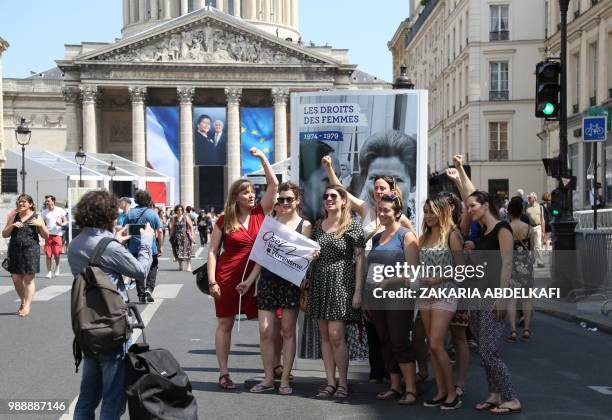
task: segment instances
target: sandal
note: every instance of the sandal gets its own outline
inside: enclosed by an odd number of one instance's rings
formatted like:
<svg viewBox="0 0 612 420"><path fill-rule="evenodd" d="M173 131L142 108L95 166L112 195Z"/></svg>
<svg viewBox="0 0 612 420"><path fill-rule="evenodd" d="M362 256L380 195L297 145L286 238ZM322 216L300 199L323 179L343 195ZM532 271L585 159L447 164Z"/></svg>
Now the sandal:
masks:
<svg viewBox="0 0 612 420"><path fill-rule="evenodd" d="M338 399L346 399L348 396L348 390L343 386L338 386L333 396Z"/></svg>
<svg viewBox="0 0 612 420"><path fill-rule="evenodd" d="M230 379L230 375L228 374L222 374L224 375L220 375L219 379L218 384L219 387L225 390L232 390L236 389L236 386L234 382Z"/></svg>
<svg viewBox="0 0 612 420"><path fill-rule="evenodd" d="M516 330L512 330L514 331L511 331L509 336L506 339L507 342L513 343L517 341L517 334Z"/></svg>
<svg viewBox="0 0 612 420"><path fill-rule="evenodd" d="M474 409L478 411L489 411L494 408L497 408L499 405L499 403L489 401L485 401L485 402L480 403L475 406Z"/></svg>
<svg viewBox="0 0 612 420"><path fill-rule="evenodd" d="M417 402L417 397L415 393L414 392L406 391L405 395L397 402L401 405L415 405ZM413 398L408 398L410 396Z"/></svg>
<svg viewBox="0 0 612 420"><path fill-rule="evenodd" d="M322 399L327 399L332 397L335 393L337 388L335 386L327 384L326 386L322 387L319 391L315 396L315 398Z"/></svg>
<svg viewBox="0 0 612 420"><path fill-rule="evenodd" d="M402 396L401 392L396 390L392 388L389 388L388 390L378 393L375 398L378 400L390 400L402 397Z"/></svg>
<svg viewBox="0 0 612 420"><path fill-rule="evenodd" d="M520 413L522 411L522 407L514 408L497 406L490 410L490 414L491 413L495 415L507 415L516 413Z"/></svg>
<svg viewBox="0 0 612 420"><path fill-rule="evenodd" d="M281 379L284 369L283 365L279 365L275 367L274 368L273 370L274 374L274 379ZM293 381L294 379L293 375L290 372L289 377L289 381ZM279 370L280 368L280 372Z"/></svg>
<svg viewBox="0 0 612 420"><path fill-rule="evenodd" d="M455 384L455 390L458 397L462 398L465 392L465 386L460 386L462 385Z"/></svg>
<svg viewBox="0 0 612 420"><path fill-rule="evenodd" d="M278 394L281 395L289 395L293 394L293 389L290 385L286 385L286 386L281 385L278 390Z"/></svg>
<svg viewBox="0 0 612 420"><path fill-rule="evenodd" d="M427 380L429 376L428 374L423 374L420 372L416 374L416 384L419 384L424 382L427 381Z"/></svg>
<svg viewBox="0 0 612 420"><path fill-rule="evenodd" d="M275 389L273 385L269 386L264 385L264 384L265 383L261 382L252 387L249 391L249 392L254 393L262 393L272 391Z"/></svg>
<svg viewBox="0 0 612 420"><path fill-rule="evenodd" d="M524 329L523 332L522 336L522 340L528 342L530 338L530 330L528 329Z"/></svg>

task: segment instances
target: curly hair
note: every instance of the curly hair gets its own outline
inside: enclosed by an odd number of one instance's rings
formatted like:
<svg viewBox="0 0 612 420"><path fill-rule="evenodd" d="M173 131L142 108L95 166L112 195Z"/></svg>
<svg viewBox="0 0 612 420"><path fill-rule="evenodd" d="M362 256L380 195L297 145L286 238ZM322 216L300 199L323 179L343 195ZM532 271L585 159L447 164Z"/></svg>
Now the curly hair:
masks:
<svg viewBox="0 0 612 420"><path fill-rule="evenodd" d="M98 228L112 231L118 214L118 200L115 196L106 191L90 191L83 196L74 209L74 219L76 224L81 228L88 227Z"/></svg>

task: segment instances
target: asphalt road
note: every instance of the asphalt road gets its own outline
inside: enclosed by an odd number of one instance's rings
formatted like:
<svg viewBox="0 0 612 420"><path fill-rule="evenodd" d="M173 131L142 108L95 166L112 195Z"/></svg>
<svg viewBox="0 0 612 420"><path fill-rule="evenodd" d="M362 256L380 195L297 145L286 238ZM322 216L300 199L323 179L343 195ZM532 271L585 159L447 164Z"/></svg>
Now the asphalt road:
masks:
<svg viewBox="0 0 612 420"><path fill-rule="evenodd" d="M379 419L412 418L417 419L452 418L462 419L491 418L491 414L475 412L472 406L487 396L485 376L476 353L472 353L463 408L447 413L419 406L402 407L391 401L382 402L374 400L374 394L383 389L383 385L369 385L361 373L350 382L351 394L346 402L322 401L311 399L321 381L321 372L295 371L295 396L281 396L274 393L263 395L250 394L242 383L262 374L256 322L241 322L240 333L235 329L230 363L233 379L242 386L235 392L222 391L217 386L218 371L214 350L214 334L215 322L213 302L198 291L191 273L177 272L174 263L166 259L161 259L156 302L142 307L143 314L148 320L146 338L153 347L164 347L172 352L189 375L198 402L200 419ZM524 408L523 412L512 417L518 419L610 419L612 410L612 337L603 333L585 330L578 325L537 313L532 329L532 340L528 343L503 344L502 353L510 368ZM0 275L0 400L30 398L43 400L60 399L73 403L78 394L81 373L75 374L71 348L72 338L69 310L69 289L72 279L64 262L61 276L50 280L45 278L37 279L38 297L44 299L33 303L31 315L24 319L14 315L18 305L8 274L3 271ZM47 413L43 415L0 415L0 419L56 419L61 416ZM431 398L433 382L429 382L421 390L420 401ZM200 258L194 262L194 268L205 262Z"/></svg>

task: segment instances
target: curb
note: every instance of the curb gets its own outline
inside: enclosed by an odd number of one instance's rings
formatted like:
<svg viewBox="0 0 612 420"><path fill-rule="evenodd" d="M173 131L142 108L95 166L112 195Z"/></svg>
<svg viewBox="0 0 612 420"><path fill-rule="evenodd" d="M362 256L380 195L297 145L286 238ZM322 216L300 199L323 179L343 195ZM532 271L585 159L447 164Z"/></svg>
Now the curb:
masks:
<svg viewBox="0 0 612 420"><path fill-rule="evenodd" d="M540 308L536 309L534 308L536 312L541 312L554 317L570 322L575 322L577 323L584 322L590 325L595 326L598 330L606 333L612 335L612 325L608 325L591 319L576 315L570 314L557 310Z"/></svg>

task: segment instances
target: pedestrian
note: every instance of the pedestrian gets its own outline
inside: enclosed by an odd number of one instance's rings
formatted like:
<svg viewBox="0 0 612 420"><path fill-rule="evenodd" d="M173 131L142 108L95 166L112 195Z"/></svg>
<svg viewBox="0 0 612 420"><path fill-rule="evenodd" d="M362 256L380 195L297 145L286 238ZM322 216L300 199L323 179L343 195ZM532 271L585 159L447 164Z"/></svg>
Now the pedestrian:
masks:
<svg viewBox="0 0 612 420"><path fill-rule="evenodd" d="M249 180L241 179L234 181L230 187L223 215L219 217L213 229L208 256L208 272L210 293L215 300L215 310L218 323L215 335L215 346L220 373L218 386L225 390L232 390L237 387L230 377L228 365L232 330L236 314L245 314L249 320L257 317L257 308L253 290L249 290L241 299L236 287L249 275L255 263L249 263L249 255L265 216L271 211L276 200L278 181L274 172L264 153L260 149L250 148L250 154L260 160L266 176L267 188L260 202L256 203L254 186ZM217 255L222 244L225 251Z"/></svg>
<svg viewBox="0 0 612 420"><path fill-rule="evenodd" d="M191 218L184 213L183 205L179 204L174 207L175 216L170 220L169 231L174 254L178 263L178 270L182 272L184 267L187 272L192 272L191 260L192 256L192 248L195 243L195 239L193 236L193 231Z"/></svg>
<svg viewBox="0 0 612 420"><path fill-rule="evenodd" d="M514 243L513 250L513 256L512 273L510 283L511 289L529 289L533 287L534 283L533 261L534 245L532 239L532 227L520 220L522 205L520 197L513 197L509 206L509 211L511 218L510 225L512 229ZM530 328L533 309L531 299L525 298L520 300L524 321L524 327L522 337L523 341L528 341L530 337ZM508 321L510 328L510 335L505 339L509 342L516 342L517 338L516 325L516 299L511 297L508 301Z"/></svg>
<svg viewBox="0 0 612 420"><path fill-rule="evenodd" d="M509 369L500 357L499 348L500 340L504 330L504 321L506 306L505 300L479 299L479 309L471 312L470 323L470 328L476 337L482 364L484 365L489 389L489 396L485 401L476 405L475 409L481 411L489 411L494 414L509 414L521 411L521 404L517 397L511 378ZM498 219L498 212L491 198L488 193L475 190L468 195L468 210L473 220L478 221L485 229L481 237L474 242L468 241L464 245L468 252L477 251L489 251L481 254L486 257L486 279L489 287L505 288L509 287L512 269L513 232L509 224Z"/></svg>
<svg viewBox="0 0 612 420"><path fill-rule="evenodd" d="M195 236L197 229L197 217L198 217L195 211L192 206L188 206L185 208L185 212L191 221L192 233L192 237L195 238Z"/></svg>
<svg viewBox="0 0 612 420"><path fill-rule="evenodd" d="M162 208L159 207L155 209L157 213L161 223L161 237L159 241L160 244L163 244L165 240L166 231L168 223L164 212Z"/></svg>
<svg viewBox="0 0 612 420"><path fill-rule="evenodd" d="M367 310L367 316L374 325L380 341L380 347L387 371L390 377L390 386L388 390L378 393L376 398L380 400L387 400L399 398L399 403L405 405L413 405L417 402L416 389L415 365L416 355L411 339L414 315L413 308L390 308L385 310ZM383 194L378 203L378 218L385 229L372 238L372 248L367 258L368 266L375 264L381 264L385 266L392 266L405 263L412 265L418 264L418 238L415 232L403 226L399 222L404 208L400 195L393 193ZM402 377L405 385L405 390L402 389ZM382 281L381 287L386 283ZM388 289L393 289L392 284Z"/></svg>
<svg viewBox="0 0 612 420"><path fill-rule="evenodd" d="M544 213L545 211L541 205L537 202L537 196L535 192L531 192L528 196L528 202L529 204L526 210L526 213L529 219L529 223L532 228L532 240L534 244L536 262L538 267L544 267L542 252L542 244L544 240Z"/></svg>
<svg viewBox="0 0 612 420"><path fill-rule="evenodd" d="M56 205L56 198L52 195L45 195L45 208L42 210L41 215L46 225L47 230L49 234L44 246L46 258L47 273L46 277L50 279L53 275L52 266L53 259L55 259L55 276L60 276L60 256L62 252L62 240L63 232L62 227L67 224L66 211L62 208Z"/></svg>
<svg viewBox="0 0 612 420"><path fill-rule="evenodd" d="M120 229L126 224L125 220L126 221L128 213L131 207L132 201L129 197L121 197L119 200L119 205L120 213L118 214L117 223L117 228Z"/></svg>
<svg viewBox="0 0 612 420"><path fill-rule="evenodd" d="M241 295L245 294L261 273L261 278L257 284L257 293L256 300L258 312L261 355L265 373L264 380L252 387L250 391L256 393L266 392L274 389L275 370L282 370L280 385L278 392L282 395L289 395L293 393L293 389L290 384L290 376L296 352L296 325L299 312L299 306L301 291L299 287L273 273L257 264L245 282L239 284L236 288ZM278 187L279 195L277 202L276 218L282 224L302 235L310 238L312 231L312 225L298 214L301 196L299 187L291 182L285 182ZM282 351L275 351L275 342L280 333L282 340ZM277 308L282 308L282 313L279 332L277 318ZM279 365L274 361L279 359L282 353L283 364Z"/></svg>
<svg viewBox="0 0 612 420"><path fill-rule="evenodd" d="M16 314L22 317L29 316L31 309L31 303L35 293L35 274L40 271L40 255L39 234L45 241L48 237L48 232L44 220L36 211L32 197L26 194L22 194L17 197L17 209L11 223L7 223L2 232L2 238L10 238L7 254L8 266L7 270L11 275L15 289L20 300L20 306Z"/></svg>
<svg viewBox="0 0 612 420"><path fill-rule="evenodd" d="M313 239L320 245L320 257L313 264L309 283L310 293L307 309L307 317L318 321L324 367L328 384L315 396L319 398L334 398L344 399L348 397L348 385L347 378L349 357L345 332L347 321L360 321L362 317L360 310L363 284L363 275L365 236L360 223L351 217L351 203L346 190L340 185L327 185L322 196L325 217L317 221L313 231ZM336 384L336 367L339 377Z"/></svg>
<svg viewBox="0 0 612 420"><path fill-rule="evenodd" d="M551 242L552 226L553 218L552 213L550 208L550 204L551 198L550 193L544 192L541 197L541 204L544 211L544 240L542 245L544 250L549 251L551 250Z"/></svg>
<svg viewBox="0 0 612 420"><path fill-rule="evenodd" d="M163 235L161 222L156 211L150 208L152 201L150 193L145 190L136 190L134 197L136 208L130 209L123 225L136 224L144 225L148 223L155 232L156 240L153 241L152 248L152 263L145 281L136 279L136 287L140 304L150 303L154 302L153 293L155 287L158 268L158 256L161 256L163 252ZM136 257L140 248L140 235L133 235L128 242L128 250Z"/></svg>
<svg viewBox="0 0 612 420"><path fill-rule="evenodd" d="M457 394L449 358L445 345L445 340L449 329L449 325L454 316L458 306L458 299L450 297L426 298L417 300L418 309L421 314L427 337L437 386L437 391L434 397L424 403L424 407L439 407L443 410L453 410L462 407L462 401ZM423 208L423 233L419 239L419 262L429 272L431 268L441 267L445 271L450 267L463 264L462 254L463 246L463 240L452 218L452 210L447 200L442 197L438 196L432 199L427 199ZM432 289L447 295L455 286L454 279L445 277L435 277L425 274L418 281L418 285L423 289Z"/></svg>
<svg viewBox="0 0 612 420"><path fill-rule="evenodd" d="M90 191L83 196L74 209L75 222L82 229L80 234L74 238L69 247L68 261L72 274L75 278L87 267L94 250L101 239L114 237L118 242L110 242L100 259L99 268L106 273L125 302L130 301L123 281L123 276L135 278L141 284L147 277L152 261L152 246L155 236L155 232L148 223L140 232L137 251L135 257L123 244L130 239L127 226L114 233L118 211L118 203L116 198L106 191ZM84 355L80 392L74 411L74 420L87 420L94 419L97 407L101 403L99 414L101 420L115 420L120 418L125 410L125 372L124 361L130 341L117 345L115 350L93 356Z"/></svg>
<svg viewBox="0 0 612 420"><path fill-rule="evenodd" d="M196 222L199 235L200 239L200 245L203 246L208 243L208 216L203 208L198 217Z"/></svg>
<svg viewBox="0 0 612 420"><path fill-rule="evenodd" d="M589 202L592 210L596 208L594 207L600 208L604 208L605 198L603 192L602 184L598 181L595 185L590 188L589 193Z"/></svg>

